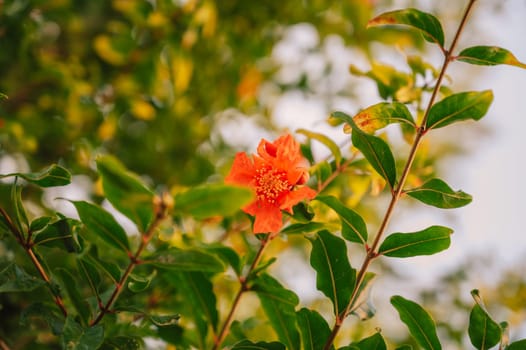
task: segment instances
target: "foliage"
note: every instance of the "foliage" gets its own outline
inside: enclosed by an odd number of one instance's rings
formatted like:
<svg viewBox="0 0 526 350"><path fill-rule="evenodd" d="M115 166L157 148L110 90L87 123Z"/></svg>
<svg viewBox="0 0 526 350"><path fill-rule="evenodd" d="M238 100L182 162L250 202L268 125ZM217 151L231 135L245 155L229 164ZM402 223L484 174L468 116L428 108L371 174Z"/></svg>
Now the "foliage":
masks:
<svg viewBox="0 0 526 350"><path fill-rule="evenodd" d="M477 121L485 116L494 98L490 90L452 93L443 82L449 65L459 62L489 66L503 64L526 68L510 51L495 46L456 47L475 1L470 0L452 41L445 36L440 20L432 14L411 8L386 12L374 17L371 2L351 1L336 5L316 0L299 12L299 2L187 1L37 2L14 0L1 4L0 39L12 55L0 55L0 68L7 99L0 101L2 135L6 158L21 154L31 170L19 169L1 174L0 249L10 253L0 256L0 348L127 349L149 348L154 340L171 349L381 349L442 348L447 342L439 330L448 320L434 320L432 313L415 301L396 294L390 301L409 333L407 340L389 339L381 332L345 334L351 314L365 322L375 315L370 292L377 278L370 265L394 259L441 253L450 247L452 228L434 224L415 232L389 232L389 223L399 203L409 198L440 209L455 209L471 203L471 195L453 188L434 174L424 173L418 154L428 133L466 121ZM289 132L275 141L262 140L252 158L242 151L235 156L227 140L213 137L220 113L236 104L241 112L264 111L266 107L257 94L265 79L283 92L292 87L271 81L280 65L265 62L283 27L304 18L324 29L323 36L352 22L356 30L347 43L368 51L368 43L386 27L410 27L409 32L388 28L418 47L424 41L440 49L445 61L439 68L413 56L407 58L411 74L374 61L368 73L352 67L350 71L373 81L383 101L350 114L342 111L333 112L328 122L342 127L353 147L342 146L324 133L303 128L297 131L307 139L301 146ZM496 322L476 289L461 343L469 341L476 349L521 349L526 340L509 340L507 322ZM287 251L300 247L311 268L322 303L308 305L275 274L271 265ZM75 210L73 216L52 208L40 196L53 187L74 186L75 177L86 173L95 184L83 200L67 193L57 200ZM361 199L387 199L388 206L375 223ZM401 130L407 152L395 152L386 128ZM312 140L326 147L331 155L321 161L314 156ZM20 78L28 71L35 76L29 83ZM293 87L310 88L302 77ZM365 179L360 187L352 187L358 175ZM237 89L227 89L234 80Z"/></svg>

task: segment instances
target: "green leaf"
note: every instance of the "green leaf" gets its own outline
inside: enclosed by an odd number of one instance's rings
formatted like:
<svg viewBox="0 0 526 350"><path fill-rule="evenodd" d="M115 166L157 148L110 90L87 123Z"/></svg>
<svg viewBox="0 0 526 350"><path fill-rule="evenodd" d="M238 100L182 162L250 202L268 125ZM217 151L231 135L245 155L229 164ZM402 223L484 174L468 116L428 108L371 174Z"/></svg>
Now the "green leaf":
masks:
<svg viewBox="0 0 526 350"><path fill-rule="evenodd" d="M18 238L22 238L27 231L29 227L29 223L23 204L21 196L22 187L17 185L16 179L11 188L11 202L13 206L14 222L18 231L18 233L22 236Z"/></svg>
<svg viewBox="0 0 526 350"><path fill-rule="evenodd" d="M297 129L296 132L304 135L311 139L315 139L327 147L331 152L334 158L336 165L341 164L342 155L341 154L340 147L330 138L320 133L309 131L305 129Z"/></svg>
<svg viewBox="0 0 526 350"><path fill-rule="evenodd" d="M301 234L313 232L317 231L325 227L327 225L324 223L310 221L312 222L304 223L296 223L289 225L283 229L281 231L282 234Z"/></svg>
<svg viewBox="0 0 526 350"><path fill-rule="evenodd" d="M266 274L262 274L255 281L252 290L255 291L268 318L280 341L285 345L288 350L300 350L300 338L297 326L297 319L295 309L299 302L297 295L293 292L283 287L277 280Z"/></svg>
<svg viewBox="0 0 526 350"><path fill-rule="evenodd" d="M70 271L64 268L56 268L55 273L59 278L62 283L61 284L63 288L66 292L72 304L83 322L81 323L85 326L87 325L91 315L90 312L89 306L80 294L80 290L78 281L74 278Z"/></svg>
<svg viewBox="0 0 526 350"><path fill-rule="evenodd" d="M404 123L413 127L416 128L412 115L404 104L398 102L386 103L388 102L383 102L371 106L362 110L353 117L355 124L359 127L361 131L368 133L373 133L378 130L383 128L388 125L394 123ZM346 124L344 127L344 132L351 133L352 129L350 125Z"/></svg>
<svg viewBox="0 0 526 350"><path fill-rule="evenodd" d="M360 150L371 165L382 177L388 181L389 185L393 188L396 181L396 169L393 155L388 145L385 141L378 137L365 133L358 127L350 116L342 112L335 112L331 115L337 118L342 119L352 127L352 141L354 146Z"/></svg>
<svg viewBox="0 0 526 350"><path fill-rule="evenodd" d="M310 259L310 264L316 271L316 283L317 289L324 293L333 303L335 315L339 315L344 311L348 304L356 281L356 272L351 266L347 254L347 248L344 240L332 234L329 231L323 230L318 232L316 236L310 240L312 244L312 249Z"/></svg>
<svg viewBox="0 0 526 350"><path fill-rule="evenodd" d="M67 316L64 326L61 337L62 348L70 350L88 350L97 349L103 343L104 337L104 327L100 324L85 328L80 325L70 316Z"/></svg>
<svg viewBox="0 0 526 350"><path fill-rule="evenodd" d="M134 293L139 293L146 290L150 285L151 281L155 278L156 274L156 270L153 270L151 274L147 276L143 276L135 274L130 274L128 282L128 289Z"/></svg>
<svg viewBox="0 0 526 350"><path fill-rule="evenodd" d="M506 350L521 350L526 349L526 339L522 339L511 343L504 349Z"/></svg>
<svg viewBox="0 0 526 350"><path fill-rule="evenodd" d="M285 350L286 348L284 344L276 342L260 342L254 343L248 340L242 340L234 345L231 349L234 350Z"/></svg>
<svg viewBox="0 0 526 350"><path fill-rule="evenodd" d="M130 247L127 235L123 228L119 225L112 215L99 206L83 201L71 201L74 205L82 222L87 228L89 230L98 236L113 247L128 253L130 252Z"/></svg>
<svg viewBox="0 0 526 350"><path fill-rule="evenodd" d="M395 350L411 350L414 348L410 345L403 345L401 346L396 348Z"/></svg>
<svg viewBox="0 0 526 350"><path fill-rule="evenodd" d="M51 330L54 335L58 335L61 333L64 326L64 316L59 312L57 307L53 304L46 304L39 302L28 305L30 306L24 308L20 315L20 319L19 324L24 327L30 327L30 318L36 318L43 319L47 324Z"/></svg>
<svg viewBox="0 0 526 350"><path fill-rule="evenodd" d="M456 58L457 60L468 63L478 65L485 65L490 66L503 64L515 66L522 68L526 68L526 64L519 61L509 50L494 46L475 46L463 49Z"/></svg>
<svg viewBox="0 0 526 350"><path fill-rule="evenodd" d="M391 303L397 310L402 321L408 328L411 335L421 347L427 350L439 350L442 348L436 332L436 327L433 320L426 310L416 303L400 296L393 296L391 299Z"/></svg>
<svg viewBox="0 0 526 350"><path fill-rule="evenodd" d="M171 269L181 271L221 272L224 271L225 267L223 262L215 256L200 250L192 249L183 250L176 247L172 247L157 252L144 259L143 263L151 264L160 268Z"/></svg>
<svg viewBox="0 0 526 350"><path fill-rule="evenodd" d="M186 214L192 215L197 218L205 218L213 216L228 216L233 214L246 205L253 199L254 193L249 188L231 185L217 184L208 184L195 187L181 193L175 194L175 205L174 209Z"/></svg>
<svg viewBox="0 0 526 350"><path fill-rule="evenodd" d="M486 114L493 100L493 94L491 90L487 90L479 92L464 92L451 95L436 103L431 108L426 123L426 129L436 129L446 126L455 122L472 119L478 121Z"/></svg>
<svg viewBox="0 0 526 350"><path fill-rule="evenodd" d="M371 318L375 315L376 311L372 303L371 298L371 293L374 279L375 281L376 274L371 272L367 272L364 277L362 282L359 288L353 304L349 311L349 313L357 316L360 320L364 321Z"/></svg>
<svg viewBox="0 0 526 350"><path fill-rule="evenodd" d="M472 196L462 191L454 191L443 181L439 179L431 179L419 187L405 191L406 194L426 204L444 209L457 208L467 205L472 201Z"/></svg>
<svg viewBox="0 0 526 350"><path fill-rule="evenodd" d="M111 280L113 284L118 283L121 277L121 271L118 265L112 262L103 260L98 257L97 251L96 247L92 246L88 254L83 254L82 258L95 267L99 272L106 274Z"/></svg>
<svg viewBox="0 0 526 350"><path fill-rule="evenodd" d="M0 178L10 176L16 176L20 177L29 182L42 187L48 187L61 186L68 185L71 181L71 175L68 170L58 165L54 164L40 172L36 173L16 173L0 176Z"/></svg>
<svg viewBox="0 0 526 350"><path fill-rule="evenodd" d="M77 253L82 250L81 246L72 230L72 219L63 218L48 225L35 235L33 242L36 245L41 245L49 247L56 247L65 250L70 253Z"/></svg>
<svg viewBox="0 0 526 350"><path fill-rule="evenodd" d="M147 315L148 319L155 325L161 327L172 326L178 323L179 318L180 320L180 315L176 314L177 315Z"/></svg>
<svg viewBox="0 0 526 350"><path fill-rule="evenodd" d="M134 336L119 336L105 339L102 349L107 350L140 350L144 349L143 341L140 337Z"/></svg>
<svg viewBox="0 0 526 350"><path fill-rule="evenodd" d="M176 287L181 290L182 294L186 296L186 302L191 304L191 308L193 311L193 317L203 317L206 324L211 325L214 330L217 330L218 321L219 319L216 305L217 301L214 293L212 281L203 273L198 271L194 272L181 272L171 275L177 282ZM206 333L201 335L206 338Z"/></svg>
<svg viewBox="0 0 526 350"><path fill-rule="evenodd" d="M211 253L221 259L232 267L238 276L240 276L242 272L242 267L241 260L237 252L233 249L229 247L217 243L215 244L206 245L202 248Z"/></svg>
<svg viewBox="0 0 526 350"><path fill-rule="evenodd" d="M386 344L380 332L378 332L373 335L369 337L363 339L358 342L354 342L346 349L353 350L387 350Z"/></svg>
<svg viewBox="0 0 526 350"><path fill-rule="evenodd" d="M472 344L479 350L486 350L491 348L500 342L502 335L502 330L499 324L493 320L487 311L477 289L471 292L471 293L476 303L473 308L470 314L468 333Z"/></svg>
<svg viewBox="0 0 526 350"><path fill-rule="evenodd" d="M20 267L13 263L10 264L1 271L0 272L0 293L21 292L25 292L32 291L46 284L43 280L28 274Z"/></svg>
<svg viewBox="0 0 526 350"><path fill-rule="evenodd" d="M450 244L450 235L454 232L450 228L439 226L432 226L420 231L409 233L394 233L386 237L379 249L378 253L386 256L403 258L424 255L431 255L447 249Z"/></svg>
<svg viewBox="0 0 526 350"><path fill-rule="evenodd" d="M316 311L303 308L297 312L299 330L300 328L302 342L304 350L323 350L327 339L329 338L331 331L325 319ZM333 345L330 349L334 349Z"/></svg>
<svg viewBox="0 0 526 350"><path fill-rule="evenodd" d="M29 231L33 233L40 231L46 227L51 221L53 217L48 216L44 216L35 219L31 221L29 228Z"/></svg>
<svg viewBox="0 0 526 350"><path fill-rule="evenodd" d="M146 232L154 217L153 196L152 192L137 175L129 171L116 159L110 156L101 156L96 160L98 170L102 178L102 184L105 196L113 206L136 224L141 232Z"/></svg>
<svg viewBox="0 0 526 350"><path fill-rule="evenodd" d="M99 287L101 283L101 278L99 272L96 267L85 255L77 259L77 265L78 269L82 276L82 278L88 282L93 293L98 294Z"/></svg>
<svg viewBox="0 0 526 350"><path fill-rule="evenodd" d="M368 234L365 222L360 215L340 202L335 196L317 196L315 199L325 204L335 211L340 217L342 225L342 236L349 241L359 243L363 245L367 243Z"/></svg>
<svg viewBox="0 0 526 350"><path fill-rule="evenodd" d="M372 19L368 22L367 27L382 25L407 25L419 29L422 33L425 40L429 42L436 43L442 47L444 46L444 35L441 23L436 17L428 13L423 12L412 8L405 9L387 12L380 15Z"/></svg>

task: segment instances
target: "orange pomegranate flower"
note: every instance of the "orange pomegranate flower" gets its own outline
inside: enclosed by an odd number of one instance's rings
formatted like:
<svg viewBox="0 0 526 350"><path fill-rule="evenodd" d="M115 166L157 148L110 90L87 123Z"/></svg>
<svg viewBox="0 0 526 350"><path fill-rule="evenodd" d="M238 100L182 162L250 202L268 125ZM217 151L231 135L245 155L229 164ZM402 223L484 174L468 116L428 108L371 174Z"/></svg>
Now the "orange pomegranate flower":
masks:
<svg viewBox="0 0 526 350"><path fill-rule="evenodd" d="M312 189L304 185L309 177L306 166L307 162L300 152L300 144L289 133L272 142L262 139L255 154L250 159L243 151L236 154L231 170L225 180L226 183L249 186L255 191L256 199L242 210L255 217L254 233L278 233L283 226L281 209L292 214L292 207L303 200L315 198L316 192Z"/></svg>

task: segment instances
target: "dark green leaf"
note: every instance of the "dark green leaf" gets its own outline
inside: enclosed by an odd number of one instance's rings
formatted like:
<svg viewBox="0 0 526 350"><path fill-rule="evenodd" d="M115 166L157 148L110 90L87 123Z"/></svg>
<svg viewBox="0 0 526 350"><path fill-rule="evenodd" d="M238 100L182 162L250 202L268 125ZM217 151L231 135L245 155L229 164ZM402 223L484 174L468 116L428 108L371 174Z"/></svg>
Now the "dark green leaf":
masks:
<svg viewBox="0 0 526 350"><path fill-rule="evenodd" d="M177 315L148 315L149 320L155 325L161 327L172 326L178 323L179 318L180 320L180 315L175 314Z"/></svg>
<svg viewBox="0 0 526 350"><path fill-rule="evenodd" d="M526 68L526 64L519 61L517 59L509 50L494 46L474 46L462 50L456 59L468 63L478 65L485 65L490 66L503 64L515 66L522 68Z"/></svg>
<svg viewBox="0 0 526 350"><path fill-rule="evenodd" d="M118 265L114 263L109 261L105 261L99 258L97 252L96 254L96 249L92 248L89 254L84 255L83 258L93 265L97 270L107 275L111 279L112 283L117 283L120 279L121 275L121 271Z"/></svg>
<svg viewBox="0 0 526 350"><path fill-rule="evenodd" d="M358 342L354 342L349 346L348 350L386 350L387 348L384 340L380 332L378 332L373 335L364 339L363 339Z"/></svg>
<svg viewBox="0 0 526 350"><path fill-rule="evenodd" d="M31 221L29 229L29 231L33 233L41 230L45 228L49 223L52 219L53 218L48 216L44 216L35 219Z"/></svg>
<svg viewBox="0 0 526 350"><path fill-rule="evenodd" d="M426 204L445 209L458 208L467 205L472 201L472 197L468 194L462 191L454 191L443 181L439 179L431 179L425 183L420 187L405 191L406 194Z"/></svg>
<svg viewBox="0 0 526 350"><path fill-rule="evenodd" d="M423 12L412 8L405 9L387 12L380 15L372 19L368 23L367 27L382 25L398 25L396 24L407 25L419 29L422 33L425 40L439 44L442 48L444 45L444 35L441 23L439 21L436 17L428 13Z"/></svg>
<svg viewBox="0 0 526 350"><path fill-rule="evenodd" d="M112 215L102 208L96 205L83 201L71 201L74 205L82 222L87 228L113 247L128 253L130 252L130 247L127 235L123 228L119 225Z"/></svg>
<svg viewBox="0 0 526 350"><path fill-rule="evenodd" d="M396 348L395 350L411 350L414 348L410 345L403 345L401 346Z"/></svg>
<svg viewBox="0 0 526 350"><path fill-rule="evenodd" d="M97 349L103 343L104 337L104 327L100 324L85 328L80 325L70 316L67 316L64 326L61 337L62 348L70 350L90 350Z"/></svg>
<svg viewBox="0 0 526 350"><path fill-rule="evenodd" d="M105 340L103 345L101 349L108 350L139 350L144 349L143 341L140 337L132 336L116 336L118 337L113 337Z"/></svg>
<svg viewBox="0 0 526 350"><path fill-rule="evenodd" d="M408 328L411 335L421 347L427 350L439 350L442 348L436 332L436 327L433 320L426 310L416 303L400 296L392 296L391 301L392 305L396 308L402 321Z"/></svg>
<svg viewBox="0 0 526 350"><path fill-rule="evenodd" d="M323 230L318 232L314 238L310 239L312 244L312 249L310 259L310 264L316 271L316 283L317 289L324 293L333 303L335 316L344 311L348 304L355 284L356 276L356 272L351 266L347 254L347 248L344 240L332 234L329 231Z"/></svg>
<svg viewBox="0 0 526 350"><path fill-rule="evenodd" d="M30 318L36 318L43 319L47 324L51 330L54 335L59 335L62 331L64 324L65 319L63 315L59 313L58 309L55 305L49 304L45 304L38 302L30 305L23 310L20 316L20 325L25 327L29 325Z"/></svg>
<svg viewBox="0 0 526 350"><path fill-rule="evenodd" d="M252 289L255 291L259 298L264 311L268 318L280 341L283 342L287 349L296 350L300 350L300 338L297 326L297 319L295 309L299 302L297 295L291 291L283 287L277 280L266 274L262 274L255 282Z"/></svg>
<svg viewBox="0 0 526 350"><path fill-rule="evenodd" d="M134 293L139 293L149 288L151 282L156 275L156 270L154 270L151 274L147 276L143 276L135 274L130 274L128 282L128 289Z"/></svg>
<svg viewBox="0 0 526 350"><path fill-rule="evenodd" d="M70 271L64 268L56 268L55 273L59 278L61 282L62 289L65 290L72 304L83 322L82 321L83 325L87 325L91 315L89 307L87 303L79 293L80 290L78 281L74 278Z"/></svg>
<svg viewBox="0 0 526 350"><path fill-rule="evenodd" d="M413 118L406 105L398 102L386 103L388 102L383 102L371 106L362 110L353 117L355 124L364 132L369 133L373 133L378 130L383 128L388 125L394 123L400 123L409 125L416 128ZM347 124L344 127L344 132L348 133L352 133L352 127Z"/></svg>
<svg viewBox="0 0 526 350"><path fill-rule="evenodd" d="M197 272L180 272L172 275L177 280L177 286L186 298L186 302L191 304L191 308L193 312L194 317L203 317L206 324L211 325L214 330L217 330L218 320L218 313L216 305L217 301L214 292L212 283L210 280L204 273L196 271ZM201 335L206 338L206 333Z"/></svg>
<svg viewBox="0 0 526 350"><path fill-rule="evenodd" d="M304 350L323 350L327 339L329 338L331 331L325 319L316 311L303 308L297 312L299 329L300 329L301 337ZM334 349L333 345L330 349Z"/></svg>
<svg viewBox="0 0 526 350"><path fill-rule="evenodd" d="M49 247L55 247L66 250L71 253L77 253L81 251L81 247L72 229L72 219L61 219L48 225L36 235L33 241L34 245L41 245Z"/></svg>
<svg viewBox="0 0 526 350"><path fill-rule="evenodd" d="M40 172L36 173L18 173L5 175L1 177L12 176L17 176L22 178L29 182L42 187L48 187L61 186L68 185L71 181L71 175L68 170L58 165L54 164L44 170Z"/></svg>
<svg viewBox="0 0 526 350"><path fill-rule="evenodd" d="M506 350L522 350L526 349L526 339L522 339L511 343L504 349Z"/></svg>
<svg viewBox="0 0 526 350"><path fill-rule="evenodd" d="M320 201L328 206L338 214L341 220L342 226L342 236L346 239L352 242L360 243L364 246L367 242L368 234L365 222L360 215L340 202L336 197L330 196L317 196L316 200Z"/></svg>
<svg viewBox="0 0 526 350"><path fill-rule="evenodd" d="M284 350L286 349L285 345L277 342L260 342L254 343L248 340L243 340L243 341L236 343L232 348L232 350Z"/></svg>
<svg viewBox="0 0 526 350"><path fill-rule="evenodd" d="M388 181L389 185L393 188L396 181L396 169L393 155L388 145L385 141L378 137L365 133L358 127L350 116L342 112L335 112L331 114L336 118L342 119L352 127L352 141L354 146L360 150L371 165L382 177Z"/></svg>
<svg viewBox="0 0 526 350"><path fill-rule="evenodd" d="M104 193L112 205L136 224L141 232L145 233L154 217L153 196L152 192L137 175L129 171L116 159L110 156L102 156L97 159L97 168L102 178L102 182Z"/></svg>
<svg viewBox="0 0 526 350"><path fill-rule="evenodd" d="M493 320L486 310L483 302L477 290L472 290L472 296L476 302L470 314L468 333L472 344L479 350L486 350L491 348L500 342L502 335L502 330L499 324Z"/></svg>
<svg viewBox="0 0 526 350"><path fill-rule="evenodd" d="M449 228L441 226L432 226L421 231L409 233L394 233L388 236L381 245L379 249L379 254L391 257L398 257L402 258L423 255L429 255L437 253L448 248L450 244L450 236L453 231Z"/></svg>
<svg viewBox="0 0 526 350"><path fill-rule="evenodd" d="M22 187L17 185L16 179L12 186L11 191L11 202L13 206L14 223L18 230L18 234L22 236L20 238L24 237L24 236L27 231L29 227L29 222L23 204L21 196Z"/></svg>
<svg viewBox="0 0 526 350"><path fill-rule="evenodd" d="M311 222L313 221L306 223L295 223L288 226L281 230L281 233L286 234L301 234L313 232L317 231L325 227L327 225L326 224L319 222Z"/></svg>
<svg viewBox="0 0 526 350"><path fill-rule="evenodd" d="M0 273L0 293L20 292L24 292L31 291L46 284L43 280L28 274L20 267L13 263L3 269Z"/></svg>
<svg viewBox="0 0 526 350"><path fill-rule="evenodd" d="M304 135L311 139L317 140L328 148L331 152L337 165L341 163L342 158L340 148L332 139L320 133L309 131L305 129L297 129L296 132Z"/></svg>
<svg viewBox="0 0 526 350"><path fill-rule="evenodd" d="M218 257L231 266L234 270L239 277L242 271L241 260L237 252L233 249L229 247L218 244L204 245L204 249L209 252Z"/></svg>
<svg viewBox="0 0 526 350"><path fill-rule="evenodd" d="M90 261L85 255L77 259L77 263L78 269L82 276L82 278L88 282L93 293L98 294L99 287L101 282L101 278L99 272L94 264L90 262Z"/></svg>
<svg viewBox="0 0 526 350"><path fill-rule="evenodd" d="M487 90L479 92L464 92L451 95L438 102L431 107L426 123L426 129L435 129L443 127L458 121L468 120L471 119L476 121L482 118L487 112L493 100L493 94L491 90Z"/></svg>
<svg viewBox="0 0 526 350"><path fill-rule="evenodd" d="M183 250L172 246L171 248L158 252L146 258L143 262L162 268L170 269L182 271L220 272L224 271L225 267L222 261L215 256L200 250L194 249Z"/></svg>
<svg viewBox="0 0 526 350"><path fill-rule="evenodd" d="M189 214L197 218L204 218L214 216L228 216L233 214L241 208L248 204L252 200L254 196L253 192L249 188L230 185L216 184L209 184L191 188L184 192L175 195L175 205L174 209L186 214Z"/></svg>

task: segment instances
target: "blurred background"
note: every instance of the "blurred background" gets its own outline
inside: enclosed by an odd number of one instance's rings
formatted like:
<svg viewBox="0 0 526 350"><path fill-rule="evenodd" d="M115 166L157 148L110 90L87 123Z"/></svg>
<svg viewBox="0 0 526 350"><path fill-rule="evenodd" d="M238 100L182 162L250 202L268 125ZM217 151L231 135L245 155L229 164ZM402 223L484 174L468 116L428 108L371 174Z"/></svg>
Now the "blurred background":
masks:
<svg viewBox="0 0 526 350"><path fill-rule="evenodd" d="M442 21L449 45L467 1L397 0L291 0L287 1L195 0L0 0L0 92L6 97L0 97L0 173L37 170L56 162L73 171L73 185L42 192L27 190L25 201L32 216L54 209L75 217L75 210L54 198L95 199L99 195L93 158L99 153L111 153L159 190L183 188L205 182L220 181L228 171L236 151L254 152L261 137L272 139L286 131L305 129L323 133L342 145L344 151L350 154L349 136L327 120L331 111L340 110L350 114L382 100L374 80L356 73L369 71L374 64L390 65L402 73L410 71L407 62L412 55L422 55L427 62L439 68L442 53L408 28L365 29L367 21L381 12L411 6L434 14ZM406 335L388 299L391 295L400 294L420 300L441 324L440 335L450 343L449 349L463 349L466 343L466 324L472 302L469 290L479 288L496 320L509 320L512 340L526 336L526 285L525 266L526 240L522 220L526 212L526 196L524 150L526 71L507 66L481 67L458 62L451 65L446 83L453 91L493 89L495 98L487 116L479 123L468 122L432 132L419 156L413 182L435 175L474 196L473 204L453 212L423 207L407 200L397 210L389 232L411 232L433 224L445 224L455 229L450 250L434 256L383 262L373 268L383 271L373 290L373 303L380 312L367 322L348 321L355 335L380 326L387 337L403 339ZM458 48L474 45L496 45L511 50L520 61L526 61L526 22L526 0L478 0ZM274 249L281 254L273 269L286 286L297 292L304 304L318 304L321 309L329 307L315 288L315 277L305 254L306 243L292 237ZM386 205L378 179L350 171L329 189L359 211L374 228ZM9 320L7 308L9 295L0 294L0 334L17 333L17 325ZM329 151L300 134L297 138L310 146L313 164L328 157ZM397 130L386 131L397 155L402 159L407 146ZM9 182L0 182L0 204L9 206ZM0 241L0 259L8 260L12 250L8 240ZM201 230L199 234L210 240L218 238L217 230ZM356 265L362 260L356 251Z"/></svg>

